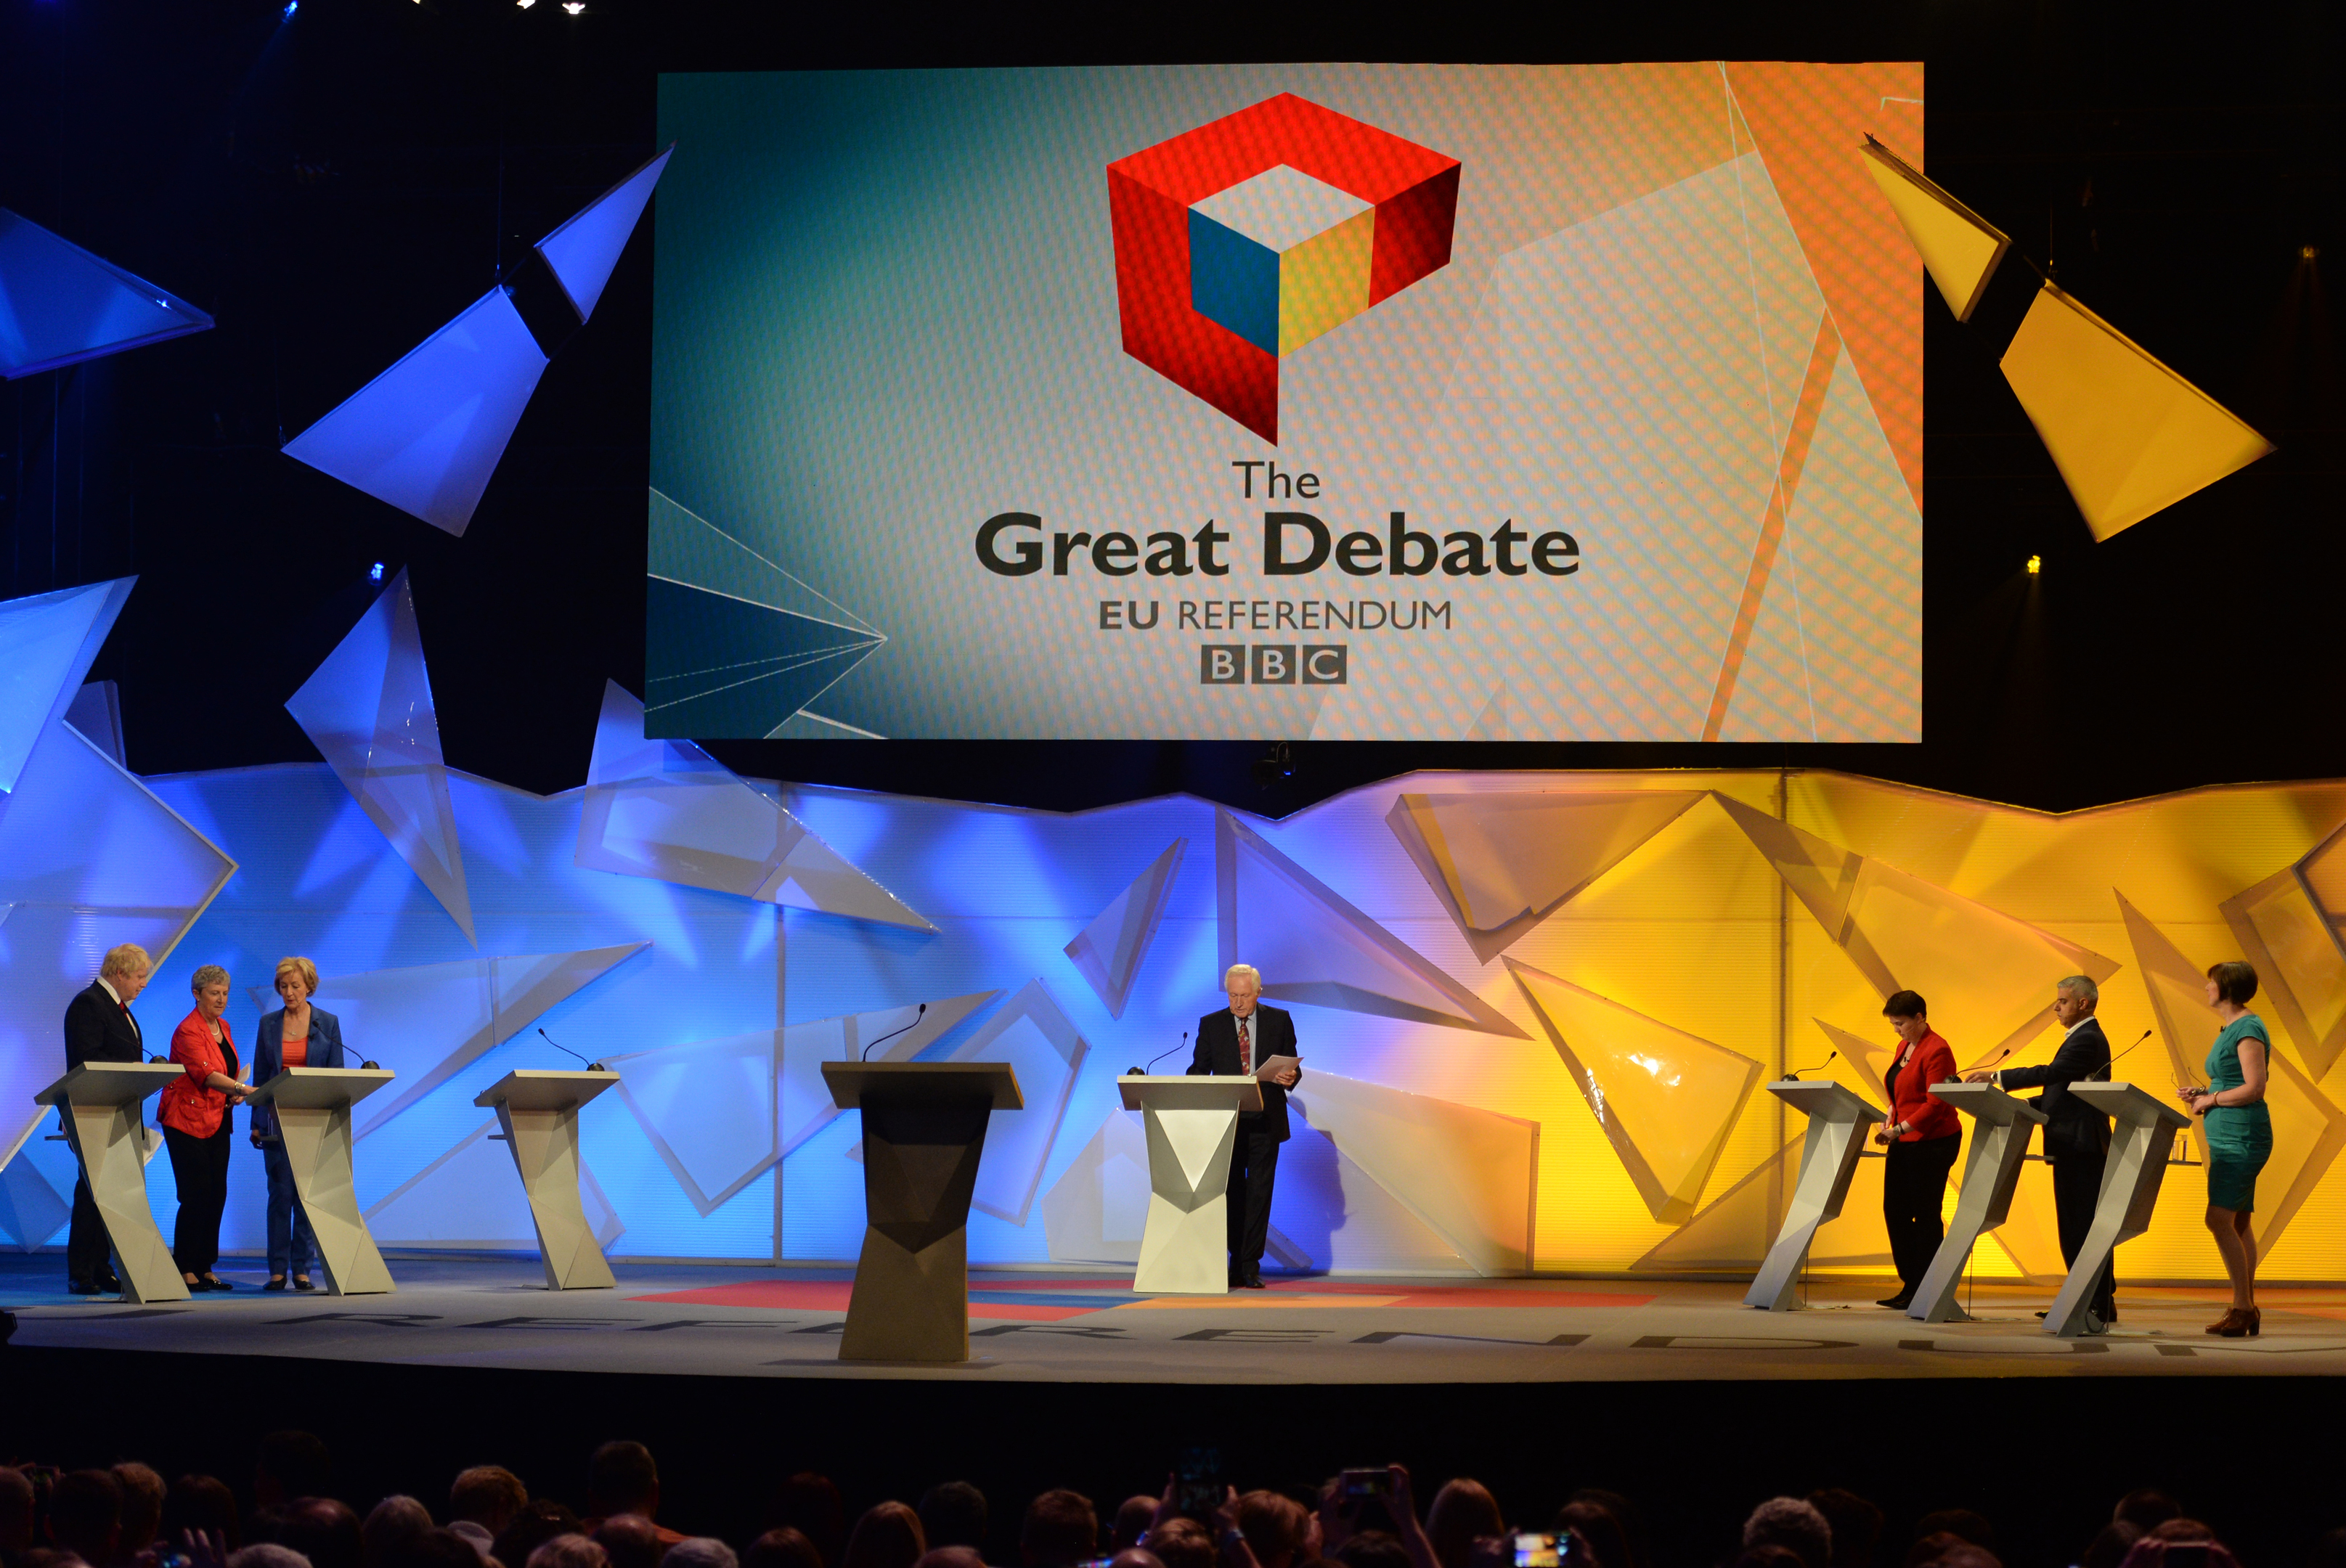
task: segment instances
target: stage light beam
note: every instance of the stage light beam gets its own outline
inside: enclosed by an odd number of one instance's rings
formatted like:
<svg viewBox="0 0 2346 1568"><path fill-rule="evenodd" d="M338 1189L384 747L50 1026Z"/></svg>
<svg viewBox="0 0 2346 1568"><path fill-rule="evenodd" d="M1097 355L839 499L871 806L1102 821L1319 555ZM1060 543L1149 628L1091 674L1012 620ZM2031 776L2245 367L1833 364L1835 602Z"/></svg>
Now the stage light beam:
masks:
<svg viewBox="0 0 2346 1568"><path fill-rule="evenodd" d="M2035 576L2040 575L2041 567L2041 556L2033 554L2027 560L2025 569L2028 575Z"/></svg>

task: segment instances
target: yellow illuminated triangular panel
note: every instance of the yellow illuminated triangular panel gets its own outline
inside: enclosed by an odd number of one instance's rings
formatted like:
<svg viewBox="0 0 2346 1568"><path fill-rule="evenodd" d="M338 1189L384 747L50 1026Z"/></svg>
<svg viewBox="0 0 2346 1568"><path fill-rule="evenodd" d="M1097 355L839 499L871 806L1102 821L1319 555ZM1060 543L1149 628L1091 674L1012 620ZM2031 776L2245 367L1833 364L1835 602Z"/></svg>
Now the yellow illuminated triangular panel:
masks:
<svg viewBox="0 0 2346 1568"><path fill-rule="evenodd" d="M2275 450L2259 433L2049 281L2037 295L2000 365L2096 539L2105 540Z"/></svg>
<svg viewBox="0 0 2346 1568"><path fill-rule="evenodd" d="M1675 1224L1690 1218L1729 1135L1762 1071L1761 1064L1509 958L1507 964L1655 1220Z"/></svg>
<svg viewBox="0 0 2346 1568"><path fill-rule="evenodd" d="M2335 929L2293 867L2229 900L2220 907L2249 959L2257 967L2273 1011L2279 1013L2297 1054L2306 1062L2316 1082L2326 1076L2346 1044L2346 955L2341 955Z"/></svg>
<svg viewBox="0 0 2346 1568"><path fill-rule="evenodd" d="M1870 137L1862 150L1868 170L1888 200L1946 302L1958 320L1968 320L2011 242L2008 237Z"/></svg>

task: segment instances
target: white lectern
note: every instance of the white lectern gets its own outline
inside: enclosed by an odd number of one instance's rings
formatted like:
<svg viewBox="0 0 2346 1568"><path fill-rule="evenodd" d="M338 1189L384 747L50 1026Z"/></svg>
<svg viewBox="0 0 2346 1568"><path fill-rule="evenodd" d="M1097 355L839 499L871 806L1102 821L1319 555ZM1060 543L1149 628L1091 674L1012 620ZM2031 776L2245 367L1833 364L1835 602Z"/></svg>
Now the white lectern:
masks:
<svg viewBox="0 0 2346 1568"><path fill-rule="evenodd" d="M1954 1217L1907 1311L1910 1318L1928 1323L1969 1319L1953 1300L1977 1237L2004 1223L2035 1127L2047 1120L2044 1114L1991 1084L1946 1083L1931 1086L1930 1094L1973 1117L1974 1124Z"/></svg>
<svg viewBox="0 0 2346 1568"><path fill-rule="evenodd" d="M396 1288L358 1208L353 1176L351 1106L393 1079L393 1073L384 1069L334 1069L302 1066L285 1069L252 1091L249 1103L274 1105L280 1136L292 1174L296 1194L314 1235L330 1293L336 1295L392 1293Z"/></svg>
<svg viewBox="0 0 2346 1568"><path fill-rule="evenodd" d="M1798 1180L1778 1237L1744 1300L1747 1305L1772 1311L1789 1310L1794 1304L1798 1280L1818 1227L1839 1216L1863 1147L1866 1130L1885 1121L1885 1114L1846 1087L1831 1081L1805 1082L1794 1079L1768 1084L1767 1090L1809 1117Z"/></svg>
<svg viewBox="0 0 2346 1568"><path fill-rule="evenodd" d="M2069 1094L2114 1118L2115 1125L2093 1221L2076 1258L2044 1321L2046 1333L2070 1339L2084 1332L2096 1281L2118 1243L2143 1234L2149 1226L2176 1133L2190 1125L2190 1115L2132 1084L2084 1081L2068 1084Z"/></svg>
<svg viewBox="0 0 2346 1568"><path fill-rule="evenodd" d="M1261 1110L1260 1084L1252 1075L1127 1075L1117 1078L1124 1107L1142 1111L1148 1154L1151 1196L1132 1289L1142 1293L1226 1295L1229 1290L1228 1183L1239 1112Z"/></svg>
<svg viewBox="0 0 2346 1568"><path fill-rule="evenodd" d="M185 1073L178 1064L98 1063L71 1070L36 1096L36 1104L56 1106L69 1145L77 1158L103 1222L123 1286L123 1299L139 1303L189 1299L189 1293L155 1221L148 1198L144 1170L144 1123L140 1103Z"/></svg>
<svg viewBox="0 0 2346 1568"><path fill-rule="evenodd" d="M539 1242L548 1289L614 1288L616 1281L586 1219L580 1197L577 1114L580 1107L619 1082L617 1073L566 1070L515 1070L475 1098L476 1106L494 1107L524 1185Z"/></svg>

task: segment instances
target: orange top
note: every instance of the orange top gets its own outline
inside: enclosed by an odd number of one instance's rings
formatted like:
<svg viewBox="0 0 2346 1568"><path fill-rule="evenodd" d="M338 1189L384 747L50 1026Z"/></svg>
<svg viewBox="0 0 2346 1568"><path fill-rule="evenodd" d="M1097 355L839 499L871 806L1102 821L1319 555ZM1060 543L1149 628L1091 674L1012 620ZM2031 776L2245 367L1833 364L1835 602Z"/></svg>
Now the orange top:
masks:
<svg viewBox="0 0 2346 1568"><path fill-rule="evenodd" d="M300 1038L288 1037L281 1039L281 1064L288 1068L306 1065L307 1054L307 1033Z"/></svg>

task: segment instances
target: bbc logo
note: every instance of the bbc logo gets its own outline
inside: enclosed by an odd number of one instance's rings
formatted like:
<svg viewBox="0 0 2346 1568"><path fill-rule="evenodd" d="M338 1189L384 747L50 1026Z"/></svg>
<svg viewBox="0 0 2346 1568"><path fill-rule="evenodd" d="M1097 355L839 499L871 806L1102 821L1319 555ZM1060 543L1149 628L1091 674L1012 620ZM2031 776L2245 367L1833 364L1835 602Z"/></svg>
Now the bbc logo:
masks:
<svg viewBox="0 0 2346 1568"><path fill-rule="evenodd" d="M1200 648L1200 685L1348 685L1349 645L1203 645Z"/></svg>

